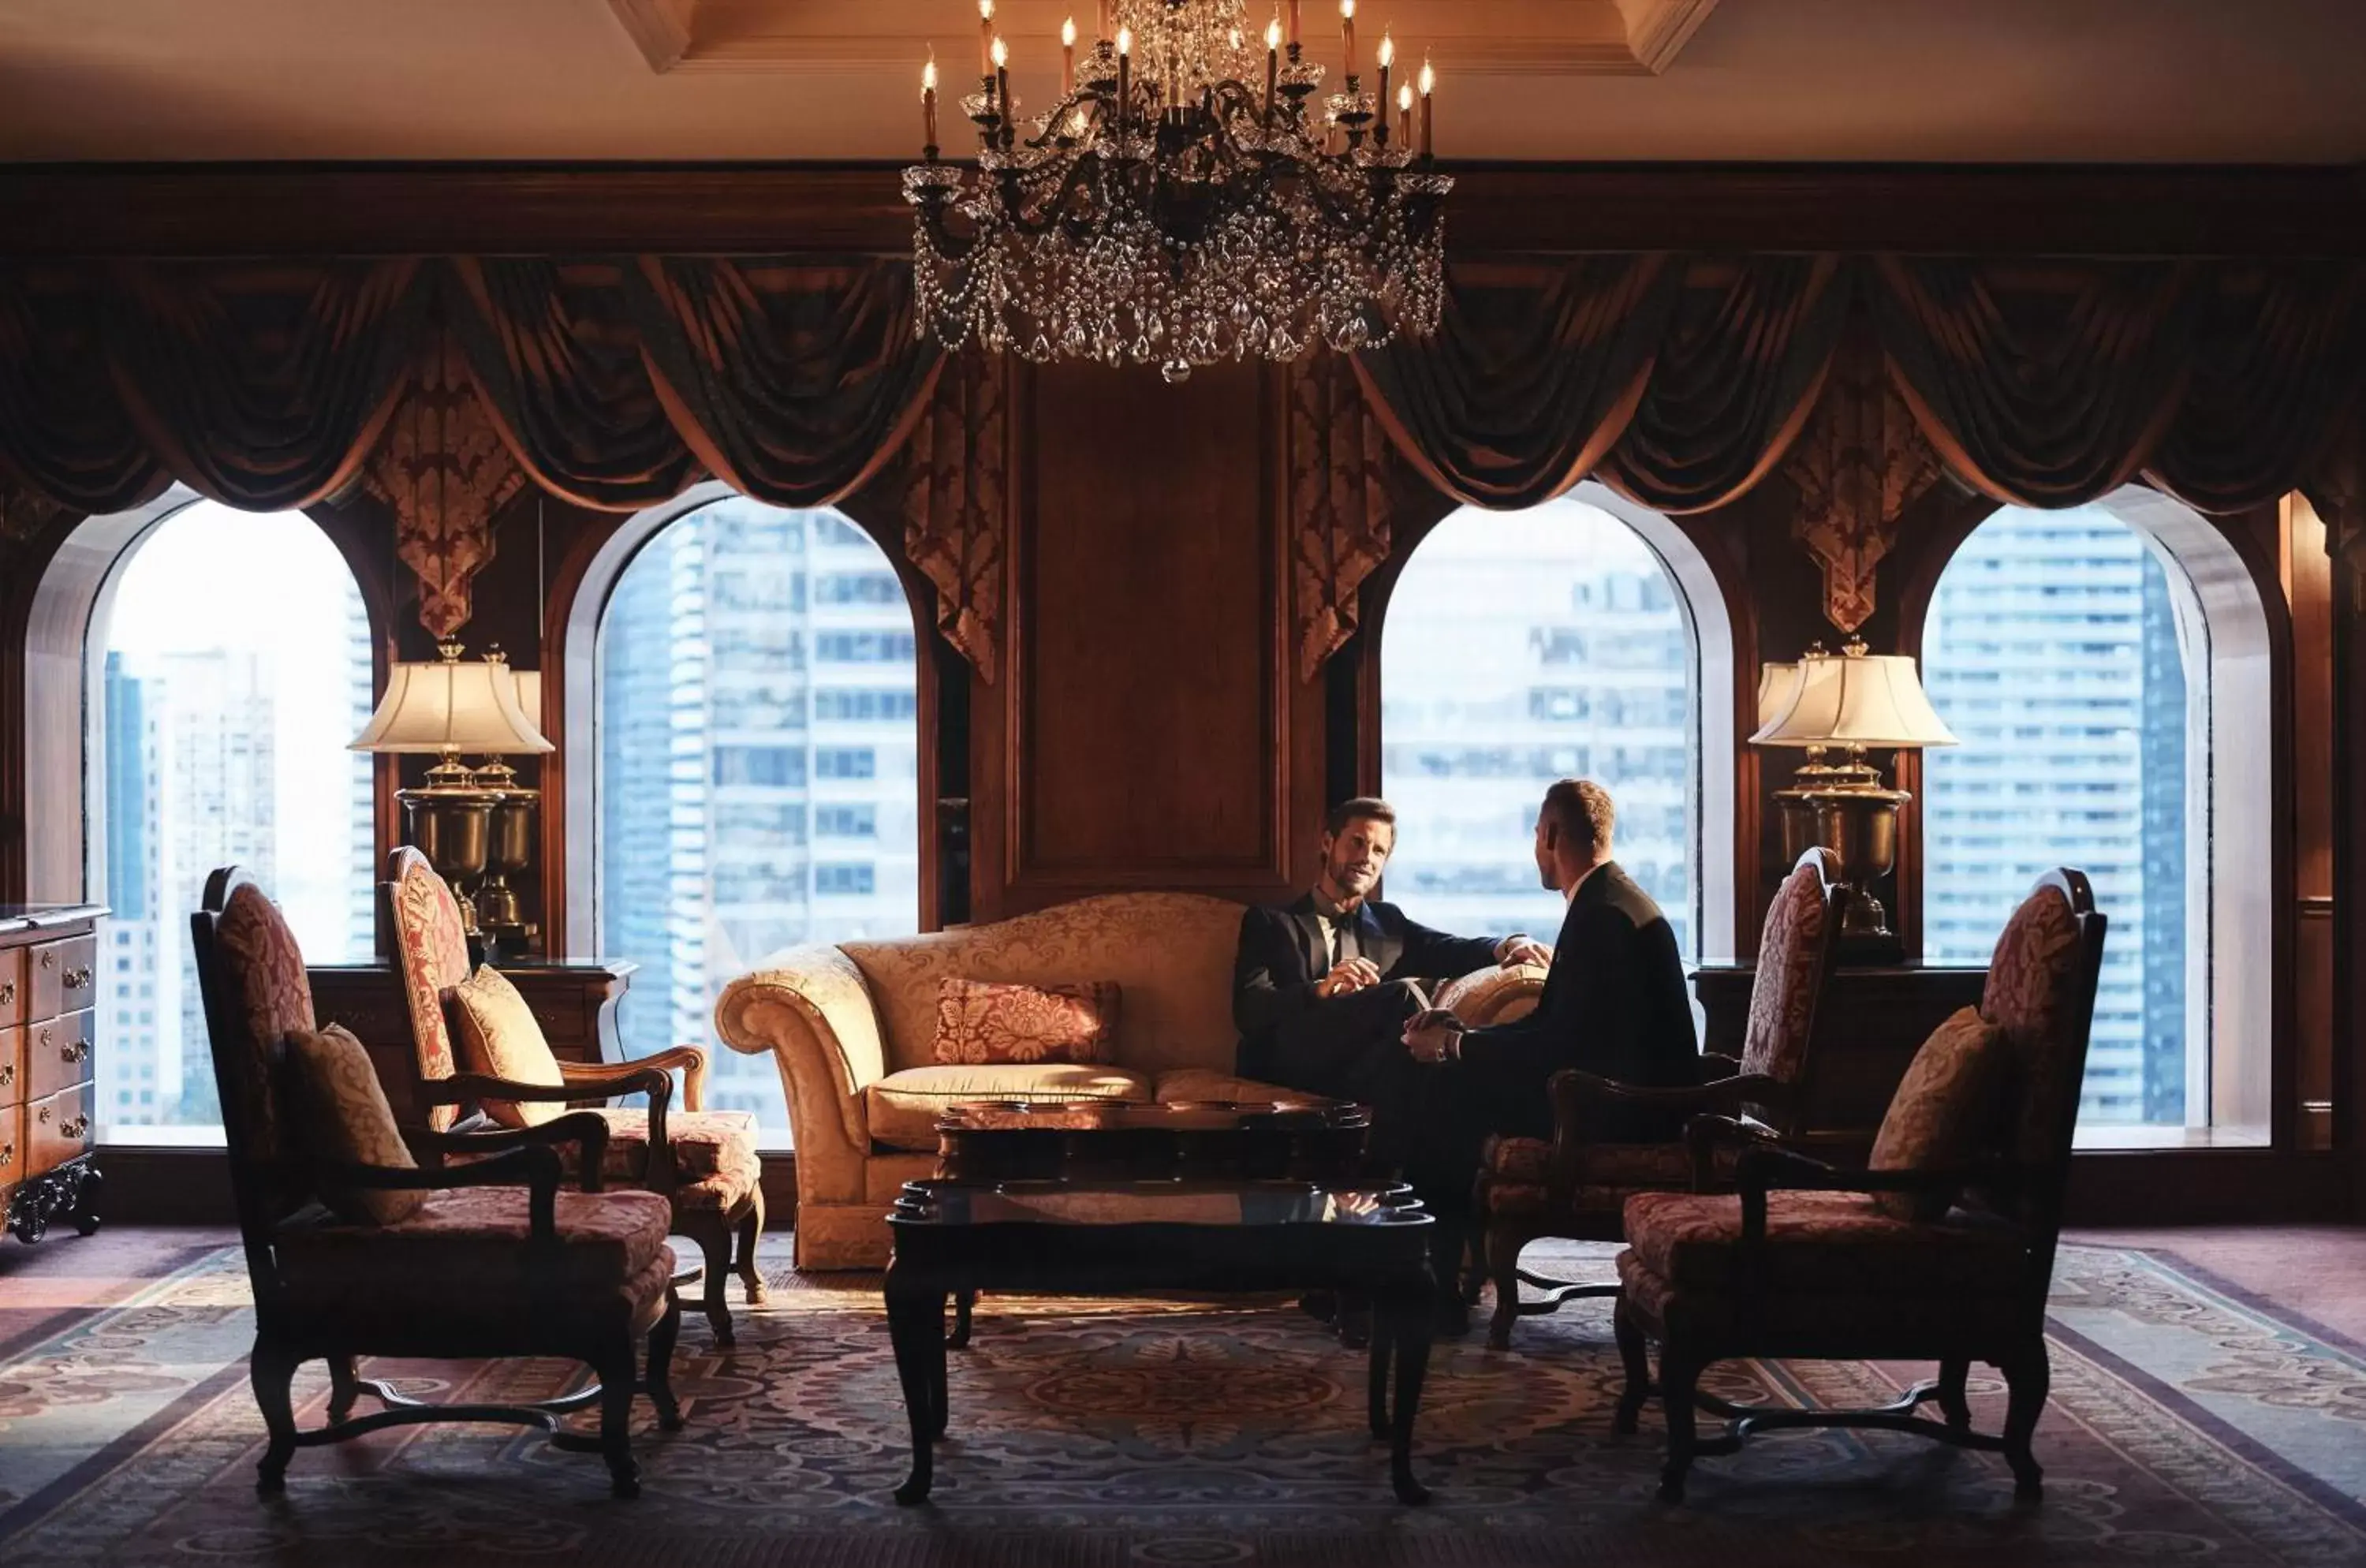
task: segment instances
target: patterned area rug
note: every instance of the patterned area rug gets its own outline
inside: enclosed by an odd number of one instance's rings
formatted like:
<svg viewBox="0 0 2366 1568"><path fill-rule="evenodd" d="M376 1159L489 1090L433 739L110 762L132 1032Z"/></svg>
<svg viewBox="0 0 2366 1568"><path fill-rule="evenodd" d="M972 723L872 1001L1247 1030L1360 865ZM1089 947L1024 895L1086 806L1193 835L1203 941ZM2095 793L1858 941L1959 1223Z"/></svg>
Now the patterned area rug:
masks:
<svg viewBox="0 0 2366 1568"><path fill-rule="evenodd" d="M2178 1557L2236 1565L2366 1562L2366 1354L2328 1331L2279 1315L2162 1253L2075 1247L2056 1275L2054 1397L2037 1443L2049 1480L2043 1506L2016 1508L2000 1460L1877 1435L1802 1432L1763 1438L1739 1457L1702 1461L1681 1509L1651 1501L1661 1446L1656 1411L1633 1438L1608 1430L1619 1377L1604 1303L1523 1322L1514 1354L1441 1346L1422 1415L1419 1466L1437 1497L1426 1509L1399 1507L1360 1419L1361 1364L1283 1303L991 1301L952 1374L952 1438L940 1449L935 1503L899 1510L887 1495L905 1472L904 1419L873 1280L799 1278L779 1260L772 1307L743 1315L738 1352L718 1357L701 1321L687 1317L677 1376L691 1424L676 1437L643 1430L644 1496L610 1502L599 1461L497 1428L424 1428L297 1456L284 1500L259 1501L250 1486L262 1430L242 1374L252 1317L235 1250L212 1253L8 1352L0 1375L0 1560L32 1564L528 1564L853 1568L1276 1565L2083 1563ZM1726 1366L1716 1389L1733 1398L1864 1403L1884 1398L1924 1369L1846 1362ZM575 1374L560 1364L376 1364L411 1392L501 1399L546 1396ZM1578 1274L1606 1275L1609 1249L1573 1249L1557 1261ZM1993 1430L2001 1389L1975 1377L1975 1412ZM301 1383L306 1421L318 1420L325 1376Z"/></svg>

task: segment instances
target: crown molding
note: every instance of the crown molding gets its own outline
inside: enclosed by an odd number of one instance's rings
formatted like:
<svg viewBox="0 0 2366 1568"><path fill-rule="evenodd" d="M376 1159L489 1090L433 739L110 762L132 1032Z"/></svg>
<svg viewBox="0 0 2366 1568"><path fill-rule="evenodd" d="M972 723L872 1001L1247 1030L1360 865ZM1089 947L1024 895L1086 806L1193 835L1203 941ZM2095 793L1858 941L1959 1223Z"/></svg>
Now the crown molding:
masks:
<svg viewBox="0 0 2366 1568"><path fill-rule="evenodd" d="M653 72L793 73L911 65L934 51L957 59L971 20L965 0L608 0L611 9ZM1718 0L1397 0L1385 17L1366 16L1365 28L1388 25L1410 56L1428 55L1441 71L1519 76L1654 75L1663 73L1714 8ZM1046 64L1054 57L1061 18L1085 9L1087 0L1000 0L1001 30L1020 62ZM1312 56L1336 56L1335 25L1325 0L1303 4Z"/></svg>

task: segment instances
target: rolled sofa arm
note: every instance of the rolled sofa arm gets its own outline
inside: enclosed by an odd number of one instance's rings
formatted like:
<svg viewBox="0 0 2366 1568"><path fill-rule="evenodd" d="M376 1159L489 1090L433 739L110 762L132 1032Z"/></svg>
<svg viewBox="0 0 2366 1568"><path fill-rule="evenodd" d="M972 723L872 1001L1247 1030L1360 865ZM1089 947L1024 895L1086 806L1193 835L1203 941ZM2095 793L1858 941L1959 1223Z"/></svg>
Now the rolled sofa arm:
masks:
<svg viewBox="0 0 2366 1568"><path fill-rule="evenodd" d="M831 1136L860 1151L868 1148L867 1123L859 1100L862 1089L886 1075L879 1018L867 983L859 967L836 946L821 944L783 950L765 958L756 969L731 981L716 1003L715 1021L719 1038L738 1052L775 1055L790 1106L794 1141L801 1150Z"/></svg>

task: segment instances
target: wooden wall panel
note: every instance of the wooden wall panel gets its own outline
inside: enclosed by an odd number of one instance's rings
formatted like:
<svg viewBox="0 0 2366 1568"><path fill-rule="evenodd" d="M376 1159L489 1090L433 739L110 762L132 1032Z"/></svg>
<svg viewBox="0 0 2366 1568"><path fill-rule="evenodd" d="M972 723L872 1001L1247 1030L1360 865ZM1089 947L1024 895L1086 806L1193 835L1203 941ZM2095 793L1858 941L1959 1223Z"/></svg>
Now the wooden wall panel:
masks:
<svg viewBox="0 0 2366 1568"><path fill-rule="evenodd" d="M1052 367L1019 377L1015 506L1008 563L1011 647L1000 689L976 689L979 754L973 779L980 920L1114 888L1179 887L1246 899L1283 897L1297 880L1323 805L1323 686L1298 683L1288 668L1278 378L1259 367L1204 369L1180 387L1086 367Z"/></svg>

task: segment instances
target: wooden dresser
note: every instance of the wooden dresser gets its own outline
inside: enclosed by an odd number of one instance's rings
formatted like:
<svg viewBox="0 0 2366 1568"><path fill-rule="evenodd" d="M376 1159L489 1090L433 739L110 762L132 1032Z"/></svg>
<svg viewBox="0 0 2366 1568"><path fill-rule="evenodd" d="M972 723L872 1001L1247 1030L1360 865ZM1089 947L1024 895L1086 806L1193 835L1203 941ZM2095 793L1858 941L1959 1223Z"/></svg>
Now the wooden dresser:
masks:
<svg viewBox="0 0 2366 1568"><path fill-rule="evenodd" d="M85 1236L96 1229L100 1176L91 1156L96 1115L94 1043L98 967L96 921L107 910L91 905L0 905L0 1191L7 1229L26 1244L40 1241L52 1219L68 1215Z"/></svg>

